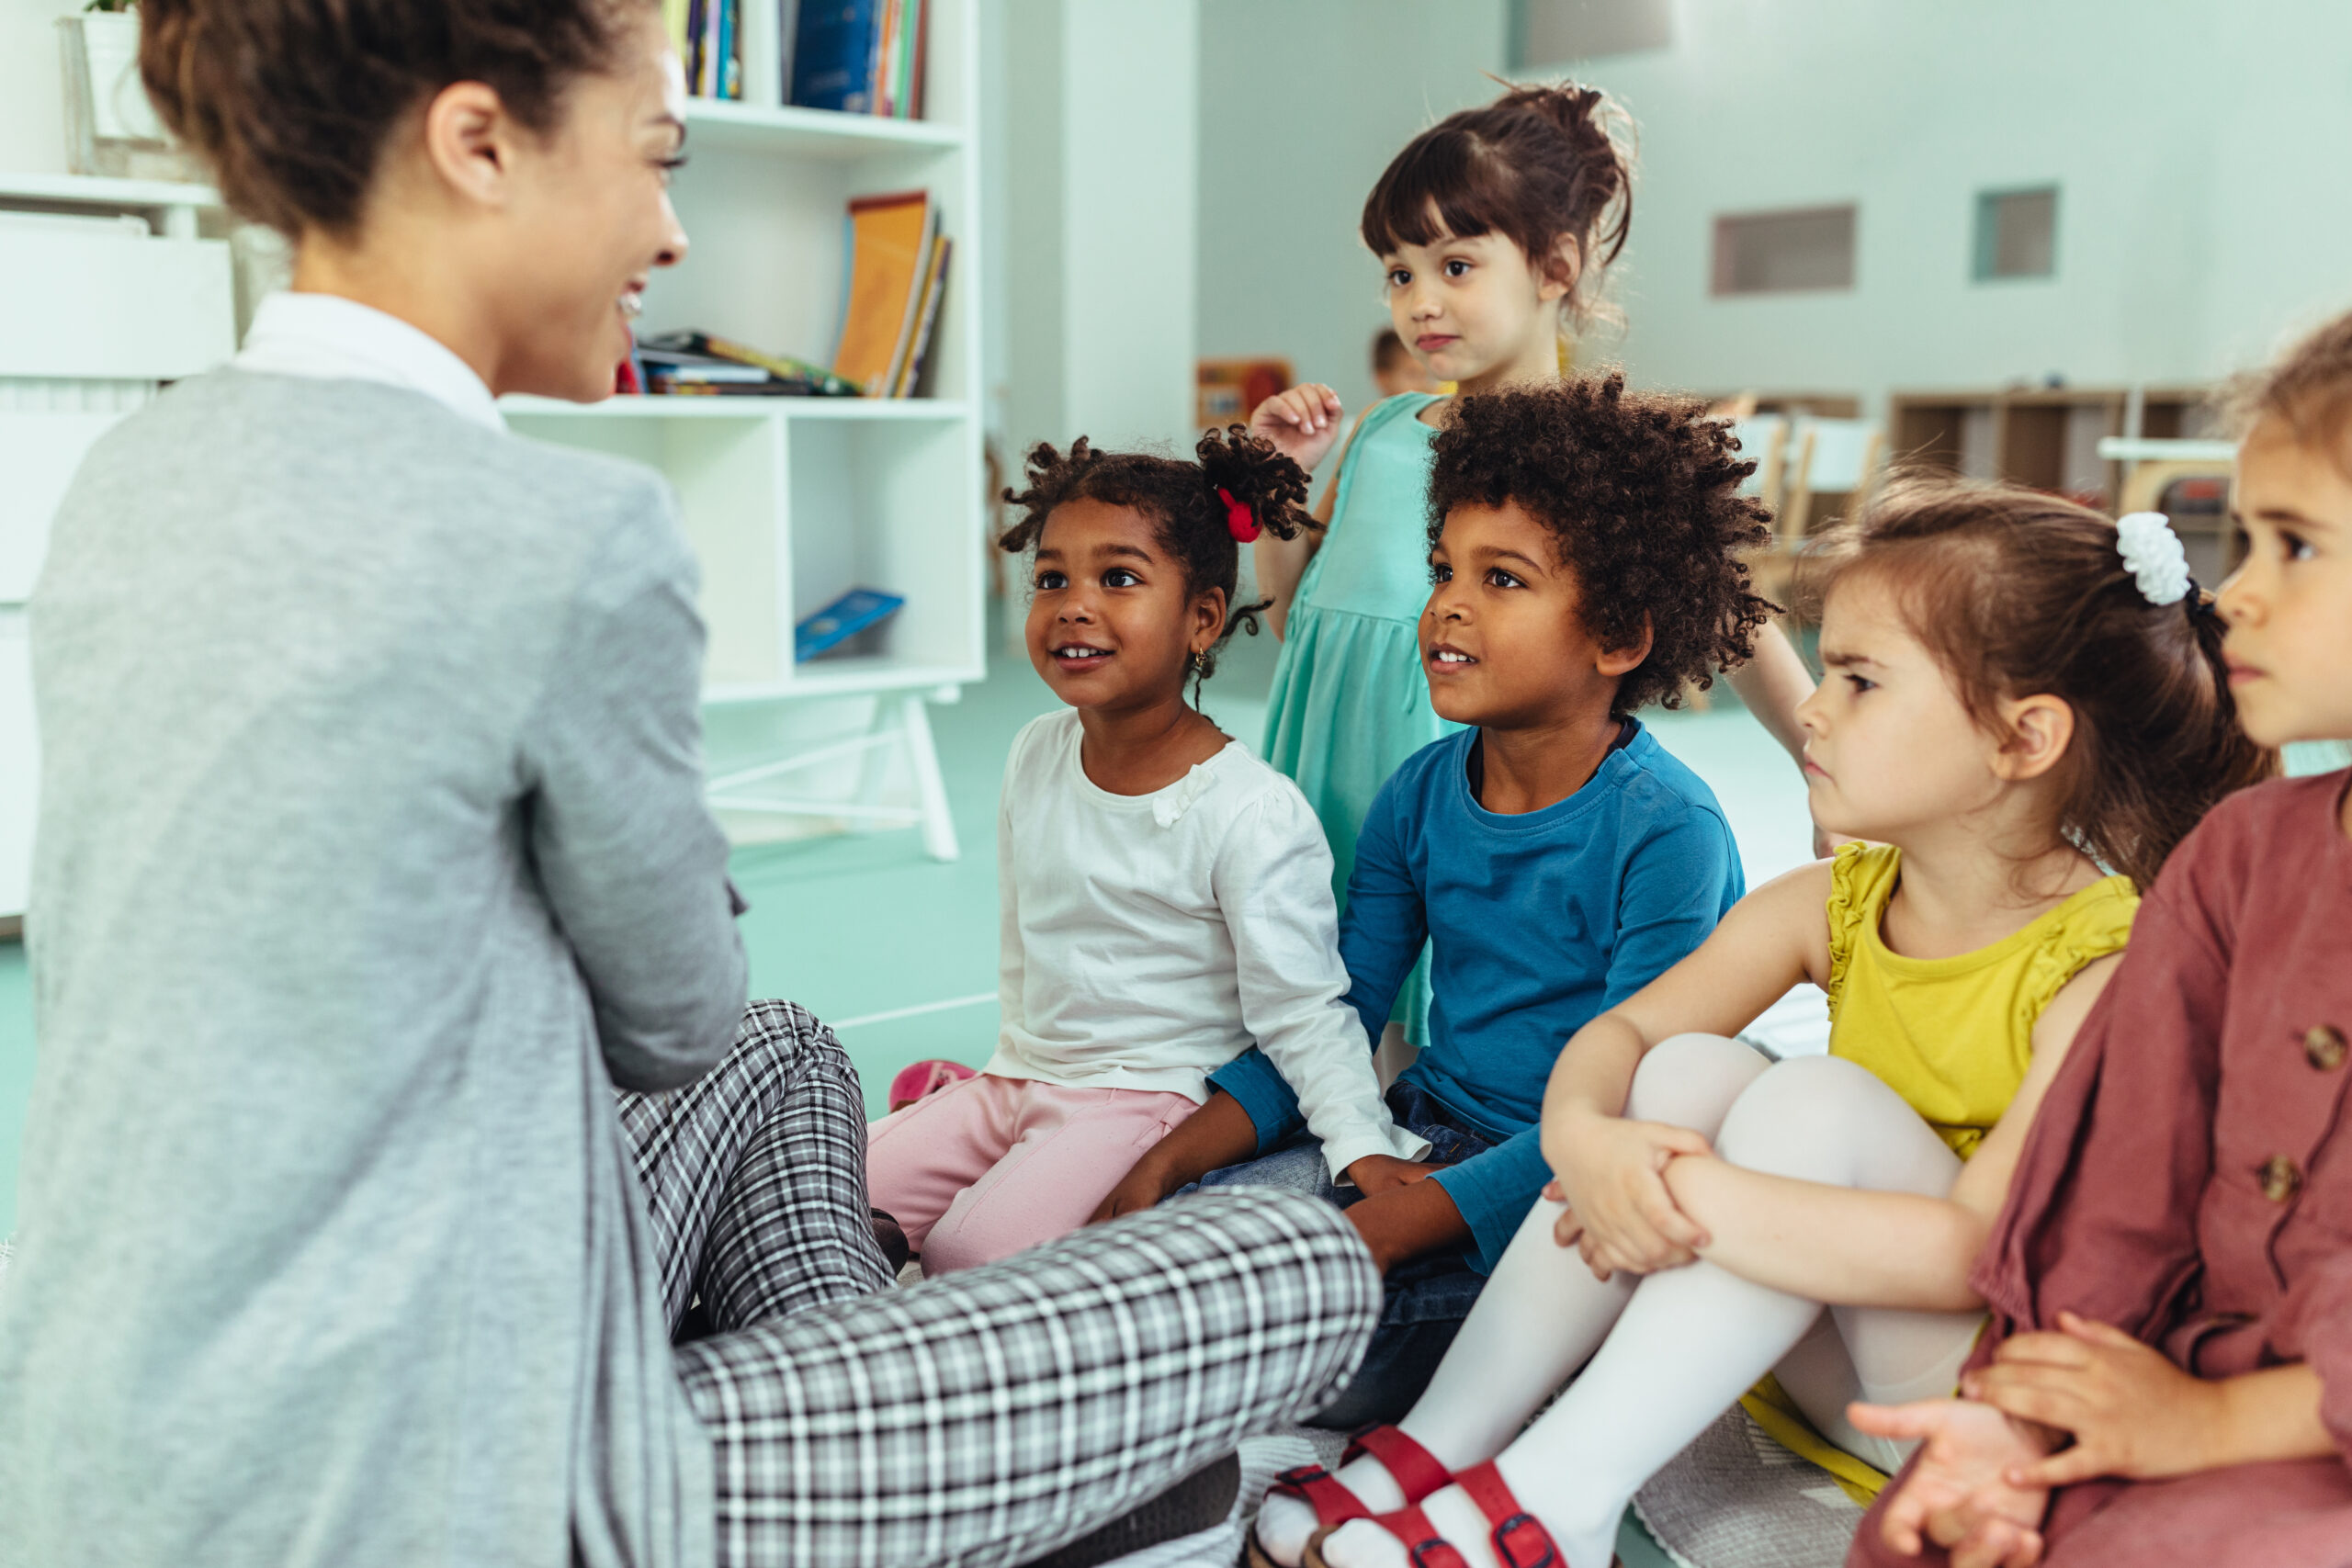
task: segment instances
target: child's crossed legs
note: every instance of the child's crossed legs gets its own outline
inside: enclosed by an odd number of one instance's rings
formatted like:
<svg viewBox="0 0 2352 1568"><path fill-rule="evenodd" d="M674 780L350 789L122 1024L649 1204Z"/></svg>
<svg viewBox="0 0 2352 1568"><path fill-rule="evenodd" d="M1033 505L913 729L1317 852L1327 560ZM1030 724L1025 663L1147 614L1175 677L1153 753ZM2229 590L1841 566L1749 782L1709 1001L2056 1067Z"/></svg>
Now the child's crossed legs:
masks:
<svg viewBox="0 0 2352 1568"><path fill-rule="evenodd" d="M899 1220L928 1278L990 1262L1080 1229L1141 1155L1197 1108L1182 1094L1123 1089L1088 1089L983 1074L910 1105L873 1124L868 1138L868 1180L872 1201Z"/></svg>
<svg viewBox="0 0 2352 1568"><path fill-rule="evenodd" d="M1555 1534L1572 1568L1607 1568L1619 1519L1632 1493L1765 1372L1778 1366L1784 1387L1825 1434L1881 1463L1900 1456L1851 1431L1844 1403L1949 1393L1974 1337L1980 1316L1834 1307L1758 1286L1704 1261L1640 1279L1595 1280L1575 1249L1557 1247L1551 1234L1563 1206L1541 1201L1521 1226L1425 1395L1399 1426L1453 1472L1494 1457L1503 1478ZM1808 1180L1942 1196L1960 1162L1902 1099L1862 1068L1826 1058L1772 1064L1744 1044L1689 1034L1663 1042L1645 1056L1626 1107L1629 1118L1686 1125L1706 1135L1723 1158L1751 1168ZM1493 1562L1489 1524L1456 1488L1424 1502L1432 1522L1475 1567ZM1321 1551L1333 1568L1404 1563L1407 1551L1385 1531L1363 1522L1332 1533ZM1314 1521L1304 1503L1276 1496L1261 1515L1260 1540L1279 1562L1297 1562ZM1338 1474L1375 1512L1397 1506L1400 1495L1378 1462L1360 1460ZM1585 1371L1544 1416L1521 1434L1522 1424L1589 1357Z"/></svg>

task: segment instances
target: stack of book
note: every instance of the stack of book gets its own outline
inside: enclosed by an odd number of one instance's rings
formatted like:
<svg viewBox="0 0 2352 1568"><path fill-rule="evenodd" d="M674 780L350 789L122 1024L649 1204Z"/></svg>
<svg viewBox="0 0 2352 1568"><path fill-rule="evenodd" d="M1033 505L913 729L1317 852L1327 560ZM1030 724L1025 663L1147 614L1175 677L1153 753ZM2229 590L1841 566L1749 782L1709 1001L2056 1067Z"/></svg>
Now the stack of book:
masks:
<svg viewBox="0 0 2352 1568"><path fill-rule="evenodd" d="M650 395L755 396L858 396L863 389L820 367L787 356L770 355L700 331L681 331L647 338L637 346L636 360L643 390Z"/></svg>
<svg viewBox="0 0 2352 1568"><path fill-rule="evenodd" d="M673 44L684 66L687 91L694 96L740 101L744 92L741 16L742 0L664 0L664 17Z"/></svg>
<svg viewBox="0 0 2352 1568"><path fill-rule="evenodd" d="M782 0L783 75L790 105L901 118L922 118L927 45L927 0Z"/></svg>
<svg viewBox="0 0 2352 1568"><path fill-rule="evenodd" d="M918 190L852 198L848 207L848 267L841 334L832 363L833 375L859 385L869 397L908 397L918 389L935 332L945 288L952 241L939 231L939 211L929 192Z"/></svg>

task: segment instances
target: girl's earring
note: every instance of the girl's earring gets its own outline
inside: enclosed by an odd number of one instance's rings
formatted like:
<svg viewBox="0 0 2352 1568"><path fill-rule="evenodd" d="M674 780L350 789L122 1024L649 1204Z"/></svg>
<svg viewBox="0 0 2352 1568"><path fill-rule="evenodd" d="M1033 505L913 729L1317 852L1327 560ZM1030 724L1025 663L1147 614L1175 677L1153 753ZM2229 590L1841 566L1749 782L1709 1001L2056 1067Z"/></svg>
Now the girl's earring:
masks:
<svg viewBox="0 0 2352 1568"><path fill-rule="evenodd" d="M1206 665L1206 658L1203 652L1196 650L1191 655L1191 668L1196 674L1204 671Z"/></svg>

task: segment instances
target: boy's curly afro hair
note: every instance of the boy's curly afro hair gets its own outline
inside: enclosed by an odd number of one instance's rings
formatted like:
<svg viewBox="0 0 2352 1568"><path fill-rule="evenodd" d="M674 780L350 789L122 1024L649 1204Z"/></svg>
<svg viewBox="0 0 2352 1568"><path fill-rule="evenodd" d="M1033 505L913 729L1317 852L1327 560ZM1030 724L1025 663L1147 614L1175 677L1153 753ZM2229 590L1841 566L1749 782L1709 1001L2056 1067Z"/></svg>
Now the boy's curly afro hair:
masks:
<svg viewBox="0 0 2352 1568"><path fill-rule="evenodd" d="M1151 452L1103 452L1080 435L1065 454L1042 442L1026 455L1027 491L1004 490L1001 499L1023 510L1023 516L998 538L999 547L1014 554L1035 547L1053 510L1063 503L1087 499L1138 511L1152 521L1162 546L1183 565L1189 592L1222 590L1228 606L1228 621L1196 671L1204 677L1213 672L1216 652L1239 626L1257 633L1257 614L1267 604L1235 606L1239 546L1230 530L1225 495L1249 507L1254 521L1267 533L1284 540L1316 525L1305 510L1309 480L1303 469L1264 440L1237 424L1201 435L1193 463Z"/></svg>
<svg viewBox="0 0 2352 1568"><path fill-rule="evenodd" d="M1456 506L1516 504L1553 533L1559 560L1577 576L1584 624L1605 647L1636 645L1646 625L1654 639L1646 659L1622 680L1615 703L1623 714L1652 703L1678 707L1686 685L1705 689L1715 672L1747 661L1756 635L1779 608L1754 592L1741 552L1763 546L1770 536L1769 509L1738 491L1757 465L1740 458L1734 430L1694 399L1626 392L1621 373L1601 379L1569 380L1462 398L1436 439L1429 495L1430 541L1435 547L1448 515Z"/></svg>

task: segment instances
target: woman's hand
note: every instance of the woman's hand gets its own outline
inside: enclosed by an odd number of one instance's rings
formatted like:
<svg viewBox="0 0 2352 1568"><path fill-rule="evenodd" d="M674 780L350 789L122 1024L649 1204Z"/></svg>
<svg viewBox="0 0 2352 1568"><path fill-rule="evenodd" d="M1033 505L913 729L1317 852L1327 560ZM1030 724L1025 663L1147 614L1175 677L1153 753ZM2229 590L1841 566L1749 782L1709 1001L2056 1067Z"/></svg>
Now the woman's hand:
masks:
<svg viewBox="0 0 2352 1568"><path fill-rule="evenodd" d="M1343 404L1329 386L1310 383L1290 389L1261 402L1250 415L1250 433L1271 442L1281 452L1310 473L1321 462L1337 438Z"/></svg>
<svg viewBox="0 0 2352 1568"><path fill-rule="evenodd" d="M1678 1156L1711 1155L1709 1141L1690 1129L1586 1112L1570 1114L1557 1137L1564 1156L1544 1194L1569 1206L1554 1231L1559 1246L1577 1246L1597 1278L1606 1280L1617 1269L1646 1274L1690 1263L1708 1242L1705 1233L1677 1207L1662 1178L1666 1165Z"/></svg>
<svg viewBox="0 0 2352 1568"><path fill-rule="evenodd" d="M1346 1168L1345 1175L1364 1197L1369 1198L1380 1192L1425 1180L1445 1167L1440 1163L1408 1160L1383 1155L1371 1155L1358 1159Z"/></svg>
<svg viewBox="0 0 2352 1568"><path fill-rule="evenodd" d="M1890 1407L1859 1404L1849 1406L1849 1417L1860 1430L1894 1440L1922 1440L1916 1461L1889 1503L1879 1528L1883 1544L1903 1556L1917 1556L1927 1540L1950 1549L1951 1568L2034 1568L2044 1546L2039 1530L2050 1496L2046 1485L2021 1484L2013 1478L2046 1455L2053 1438L1986 1404L1964 1400L1933 1400Z"/></svg>
<svg viewBox="0 0 2352 1568"><path fill-rule="evenodd" d="M2223 1461L2209 1450L2209 1440L2223 1429L2223 1385L2196 1377L2177 1366L2157 1350L2112 1326L2062 1311L2057 1317L2061 1332L2021 1334L2001 1343L1994 1362L1963 1379L1964 1393L2013 1416L2074 1434L2073 1446L2011 1472L2017 1483L2052 1488L2106 1474L2150 1480L2206 1469Z"/></svg>

